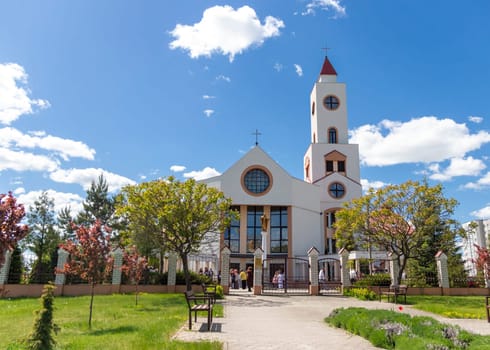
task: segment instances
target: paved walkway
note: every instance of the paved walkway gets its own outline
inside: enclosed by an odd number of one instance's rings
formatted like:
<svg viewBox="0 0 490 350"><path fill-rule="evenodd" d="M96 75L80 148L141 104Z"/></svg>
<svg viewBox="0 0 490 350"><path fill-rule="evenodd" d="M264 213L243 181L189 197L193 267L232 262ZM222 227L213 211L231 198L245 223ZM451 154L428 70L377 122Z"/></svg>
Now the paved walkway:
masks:
<svg viewBox="0 0 490 350"><path fill-rule="evenodd" d="M205 322L205 314L198 318L198 323L193 325L193 330L189 331L186 325L179 330L173 338L186 341L209 340L216 340L222 342L225 350L280 350L296 349L294 350L324 349L327 343L329 350L344 349L355 349L359 350L378 349L363 338L329 326L323 321L335 308L357 306L372 309L393 309L394 305L385 301L381 302L373 301L368 302L340 296L255 296L250 293L241 291L225 298L224 302L224 318L214 318L211 332L207 332L207 325L200 322ZM444 323L458 325L462 328L474 333L490 335L490 325L485 320L451 319L413 309L410 305L404 306L402 311L414 315L428 315Z"/></svg>

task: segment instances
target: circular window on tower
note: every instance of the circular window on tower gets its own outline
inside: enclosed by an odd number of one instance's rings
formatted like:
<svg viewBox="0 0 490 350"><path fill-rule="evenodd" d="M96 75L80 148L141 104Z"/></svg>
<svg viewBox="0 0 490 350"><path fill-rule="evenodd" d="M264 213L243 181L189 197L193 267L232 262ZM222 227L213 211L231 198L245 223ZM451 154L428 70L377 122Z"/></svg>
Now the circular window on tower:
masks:
<svg viewBox="0 0 490 350"><path fill-rule="evenodd" d="M335 182L331 184L330 184L328 188L328 191L330 195L334 198L342 198L345 194L345 187L341 183Z"/></svg>
<svg viewBox="0 0 490 350"><path fill-rule="evenodd" d="M328 110L336 110L339 108L340 104L340 100L336 96L332 95L329 95L325 97L323 101L324 107Z"/></svg>
<svg viewBox="0 0 490 350"><path fill-rule="evenodd" d="M248 168L243 172L242 179L242 186L246 192L252 195L257 196L266 194L270 190L272 186L272 177L269 171L263 167L257 166L253 166Z"/></svg>

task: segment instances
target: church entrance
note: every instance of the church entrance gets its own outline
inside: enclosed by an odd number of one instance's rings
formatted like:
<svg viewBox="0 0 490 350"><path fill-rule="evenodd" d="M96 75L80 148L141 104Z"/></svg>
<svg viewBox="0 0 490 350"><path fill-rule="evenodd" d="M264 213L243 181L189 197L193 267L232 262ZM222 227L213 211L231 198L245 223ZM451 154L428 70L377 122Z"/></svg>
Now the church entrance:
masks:
<svg viewBox="0 0 490 350"><path fill-rule="evenodd" d="M323 295L336 294L341 294L341 289L342 285L341 280L341 269L340 260L335 258L326 258L318 260L319 281L319 293Z"/></svg>
<svg viewBox="0 0 490 350"><path fill-rule="evenodd" d="M310 282L309 277L309 262L307 259L282 257L277 257L273 258L264 259L262 267L263 269L262 280L262 294L285 294L308 295Z"/></svg>

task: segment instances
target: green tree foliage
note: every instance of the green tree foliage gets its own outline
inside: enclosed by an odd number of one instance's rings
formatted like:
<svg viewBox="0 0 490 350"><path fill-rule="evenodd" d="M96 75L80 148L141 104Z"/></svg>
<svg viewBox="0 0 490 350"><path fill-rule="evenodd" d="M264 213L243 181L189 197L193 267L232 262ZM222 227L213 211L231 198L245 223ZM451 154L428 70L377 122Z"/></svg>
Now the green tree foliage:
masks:
<svg viewBox="0 0 490 350"><path fill-rule="evenodd" d="M27 220L29 227L29 234L26 239L26 247L36 255L36 259L32 271L31 281L37 283L45 283L51 278L54 271L51 268L52 265L51 258L60 240L56 227L55 213L54 208L54 200L48 196L47 192L43 190L38 199L34 200L34 205L29 207L29 211L27 215Z"/></svg>
<svg viewBox="0 0 490 350"><path fill-rule="evenodd" d="M22 275L24 271L23 262L22 251L18 245L17 245L13 251L12 253L9 271L8 276L8 283L11 284L17 284L21 283L22 279Z"/></svg>
<svg viewBox="0 0 490 350"><path fill-rule="evenodd" d="M81 225L76 228L76 241L69 240L60 246L70 254L69 260L60 272L73 275L76 275L85 280L91 285L91 294L89 320L89 327L91 327L94 293L95 285L103 282L106 277L110 275L112 271L113 261L110 237L103 232L101 222L97 220L94 224L89 227ZM107 226L104 231L111 231Z"/></svg>
<svg viewBox="0 0 490 350"><path fill-rule="evenodd" d="M27 349L32 350L49 350L55 348L56 343L54 336L60 328L53 322L53 309L54 299L53 292L56 287L52 284L48 284L44 286L41 298L41 310L37 311L37 317L35 321L32 333L29 336L26 341Z"/></svg>
<svg viewBox="0 0 490 350"><path fill-rule="evenodd" d="M389 185L377 190L372 189L364 196L347 203L344 208L336 213L336 235L339 243L351 249L355 247L365 248L369 246L385 250L392 253L399 263L400 269L395 283L399 284L407 264L411 259L425 263L434 257L437 251L442 250L448 256L455 252L455 240L457 235L461 233L459 226L451 217L457 204L456 200L443 197L443 189L441 185L431 187L425 182L408 181L399 185Z"/></svg>
<svg viewBox="0 0 490 350"><path fill-rule="evenodd" d="M74 232L75 232L73 225L74 219L71 213L71 206L67 206L58 212L57 219L57 226L60 233L60 240L65 241L71 239L73 240L75 236Z"/></svg>
<svg viewBox="0 0 490 350"><path fill-rule="evenodd" d="M83 204L83 210L78 214L76 222L82 225L90 225L98 219L102 225L110 225L114 214L114 198L109 195L107 182L103 175L101 174L96 181L92 181L90 188L86 192L86 198Z"/></svg>
<svg viewBox="0 0 490 350"><path fill-rule="evenodd" d="M20 223L25 215L25 210L23 204L18 204L16 199L10 191L8 194L0 194L0 267L5 263L5 254L7 250L12 251L16 246L18 241L25 237L28 233L28 226Z"/></svg>
<svg viewBox="0 0 490 350"><path fill-rule="evenodd" d="M217 242L219 235L229 224L231 216L230 210L231 200L225 197L223 193L204 184L191 179L184 182L180 182L172 177L125 187L122 191L122 199L119 212L127 218L130 231L133 232L136 244L146 240L145 245L150 246L159 246L162 250L175 252L181 258L186 281L187 289L190 290L191 285L188 262L188 255L199 251L200 247L212 241ZM142 233L144 238L138 237Z"/></svg>

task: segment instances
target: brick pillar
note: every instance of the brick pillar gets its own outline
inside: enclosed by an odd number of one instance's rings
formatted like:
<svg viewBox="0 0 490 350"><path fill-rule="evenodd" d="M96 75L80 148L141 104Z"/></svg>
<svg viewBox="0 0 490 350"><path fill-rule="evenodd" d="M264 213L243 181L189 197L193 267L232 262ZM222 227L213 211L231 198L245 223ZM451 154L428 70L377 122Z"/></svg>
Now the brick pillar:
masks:
<svg viewBox="0 0 490 350"><path fill-rule="evenodd" d="M122 275L122 274L123 252L121 248L117 248L116 250L112 252L114 261L113 264L112 285L121 285Z"/></svg>
<svg viewBox="0 0 490 350"><path fill-rule="evenodd" d="M449 282L449 277L447 261L447 256L441 251L440 251L435 255L436 259L438 275L439 287L445 288L449 288L450 287Z"/></svg>
<svg viewBox="0 0 490 350"><path fill-rule="evenodd" d="M319 275L318 266L318 257L319 253L317 249L313 247L308 250L309 266L310 264L309 271L309 278L311 283L310 286L310 295L318 295L319 293L319 286L318 279Z"/></svg>
<svg viewBox="0 0 490 350"><path fill-rule="evenodd" d="M390 268L391 284L394 285L399 285L401 281L398 281L398 276L400 268L396 255L395 256L392 252L388 253L388 257L390 260Z"/></svg>
<svg viewBox="0 0 490 350"><path fill-rule="evenodd" d="M229 294L230 280L230 258L231 252L229 248L225 246L221 251L221 285L223 288L223 293L225 294Z"/></svg>
<svg viewBox="0 0 490 350"><path fill-rule="evenodd" d="M339 255L341 263L341 278L342 288L346 287L350 287L352 285L350 279L350 273L348 263L349 251L344 248L343 248L339 251Z"/></svg>
<svg viewBox="0 0 490 350"><path fill-rule="evenodd" d="M64 270L64 267L68 259L69 255L69 253L65 250L61 248L59 248L57 252L58 253L57 266L57 270L60 271ZM66 275L63 273L56 273L55 278L55 285L60 286L64 285L66 280Z"/></svg>
<svg viewBox="0 0 490 350"><path fill-rule="evenodd" d="M171 251L168 255L168 262L167 283L167 288L168 292L173 293L175 292L176 288L176 283L177 261L177 254Z"/></svg>
<svg viewBox="0 0 490 350"><path fill-rule="evenodd" d="M5 253L5 260L3 264L0 269L0 285L7 284L9 275L9 271L10 267L12 253L11 251L7 249Z"/></svg>
<svg viewBox="0 0 490 350"><path fill-rule="evenodd" d="M262 272L263 274L262 265L262 260L263 252L261 248L257 248L255 251L254 256L254 273L253 290L253 294L256 295L261 295L262 291Z"/></svg>

